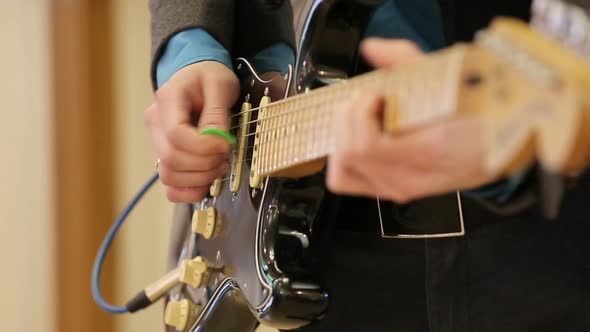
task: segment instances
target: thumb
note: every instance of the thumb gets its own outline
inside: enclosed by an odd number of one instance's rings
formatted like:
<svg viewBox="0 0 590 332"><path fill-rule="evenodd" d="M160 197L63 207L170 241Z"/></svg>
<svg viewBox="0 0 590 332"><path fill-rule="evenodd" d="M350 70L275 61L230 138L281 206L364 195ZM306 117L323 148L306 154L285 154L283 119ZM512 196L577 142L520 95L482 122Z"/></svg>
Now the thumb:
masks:
<svg viewBox="0 0 590 332"><path fill-rule="evenodd" d="M361 52L368 62L375 67L391 67L415 61L419 59L423 56L423 53L416 44L410 41L401 39L389 40L378 38L370 38L361 43Z"/></svg>
<svg viewBox="0 0 590 332"><path fill-rule="evenodd" d="M238 93L237 92L238 88L233 83L223 82L204 84L202 88L203 105L200 116L198 126L201 128L206 128L211 127L225 130L229 130L229 116L231 107L233 106L237 98Z"/></svg>

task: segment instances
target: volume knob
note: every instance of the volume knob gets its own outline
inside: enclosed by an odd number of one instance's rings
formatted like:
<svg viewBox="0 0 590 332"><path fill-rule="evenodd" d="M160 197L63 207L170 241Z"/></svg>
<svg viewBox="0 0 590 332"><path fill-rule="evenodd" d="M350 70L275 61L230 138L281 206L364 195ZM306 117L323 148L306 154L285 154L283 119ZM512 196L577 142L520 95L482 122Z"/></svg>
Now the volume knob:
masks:
<svg viewBox="0 0 590 332"><path fill-rule="evenodd" d="M210 207L204 210L195 210L193 214L191 227L193 232L199 234L206 239L210 239L217 235L221 228L222 223L222 219L214 207Z"/></svg>
<svg viewBox="0 0 590 332"><path fill-rule="evenodd" d="M211 276L211 271L215 272L217 270L215 268L211 268L207 262L202 258L202 257L198 256L190 260L185 260L181 263L179 273L179 281L190 286L194 288L199 288L207 284Z"/></svg>
<svg viewBox="0 0 590 332"><path fill-rule="evenodd" d="M170 301L167 305L165 311L165 324L174 327L179 331L184 331L195 319L197 314L200 309L200 306L194 304L188 299L184 299L179 301Z"/></svg>

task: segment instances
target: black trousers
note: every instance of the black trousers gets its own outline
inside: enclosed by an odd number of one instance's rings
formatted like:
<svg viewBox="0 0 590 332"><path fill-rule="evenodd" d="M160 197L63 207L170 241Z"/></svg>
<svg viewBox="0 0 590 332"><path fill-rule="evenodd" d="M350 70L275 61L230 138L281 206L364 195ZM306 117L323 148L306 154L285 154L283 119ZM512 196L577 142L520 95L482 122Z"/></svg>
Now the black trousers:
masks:
<svg viewBox="0 0 590 332"><path fill-rule="evenodd" d="M590 182L585 180L566 196L559 220L548 221L535 209L510 217L499 217L484 210L474 203L464 199L464 213L467 235L461 238L422 240L403 240L381 239L377 233L337 231L323 267L323 275L331 295L330 310L325 318L300 330L305 332L326 331L491 332L579 332L590 331L590 204ZM357 220L357 222L374 222L371 220Z"/></svg>

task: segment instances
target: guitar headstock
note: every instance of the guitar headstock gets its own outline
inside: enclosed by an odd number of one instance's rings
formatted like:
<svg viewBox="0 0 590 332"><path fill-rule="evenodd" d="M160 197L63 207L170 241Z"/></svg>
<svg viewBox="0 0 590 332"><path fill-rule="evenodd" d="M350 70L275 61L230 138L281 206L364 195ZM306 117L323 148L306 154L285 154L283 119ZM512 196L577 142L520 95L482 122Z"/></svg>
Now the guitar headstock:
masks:
<svg viewBox="0 0 590 332"><path fill-rule="evenodd" d="M515 19L497 18L487 30L478 33L475 47L467 51L463 71L464 82L469 82L469 76L476 72L483 76L482 83L477 86L464 84L460 90L458 111L476 113L483 117L488 151L486 165L490 174L505 174L521 168L536 158L549 172L578 173L585 165L590 143L590 65L590 27L588 17L583 10L571 5L551 0L535 1L533 28Z"/></svg>
<svg viewBox="0 0 590 332"><path fill-rule="evenodd" d="M534 29L554 39L586 59L590 59L590 20L588 16L590 9L590 2L578 0L566 2L558 0L534 0L532 8L532 17L531 24Z"/></svg>

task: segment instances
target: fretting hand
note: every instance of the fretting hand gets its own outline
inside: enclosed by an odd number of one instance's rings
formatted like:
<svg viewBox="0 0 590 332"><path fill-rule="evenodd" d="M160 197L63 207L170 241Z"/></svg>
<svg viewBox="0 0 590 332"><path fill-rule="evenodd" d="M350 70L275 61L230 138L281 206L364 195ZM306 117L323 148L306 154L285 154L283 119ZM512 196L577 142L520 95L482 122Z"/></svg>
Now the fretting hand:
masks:
<svg viewBox="0 0 590 332"><path fill-rule="evenodd" d="M367 196L373 197L377 196L403 203L411 200L461 189L474 188L494 179L484 171L484 148L480 125L476 119L464 117L445 120L407 133L392 135L382 131L380 121L383 105L382 96L364 94L346 102L337 111L338 116L335 122L335 150L329 159L327 180L329 188L336 193ZM424 55L409 41L372 39L363 43L361 50L367 61L377 67L390 67L417 60Z"/></svg>
<svg viewBox="0 0 590 332"><path fill-rule="evenodd" d="M173 202L198 202L206 195L212 182L227 172L230 146L227 140L218 136L198 134L200 129L212 127L228 131L229 112L239 94L239 82L234 73L222 64L210 60L186 66L178 71L157 91L154 103L146 110L145 119L159 160L158 171L162 182L166 187L168 199ZM192 124L193 112L199 113L198 129Z"/></svg>

